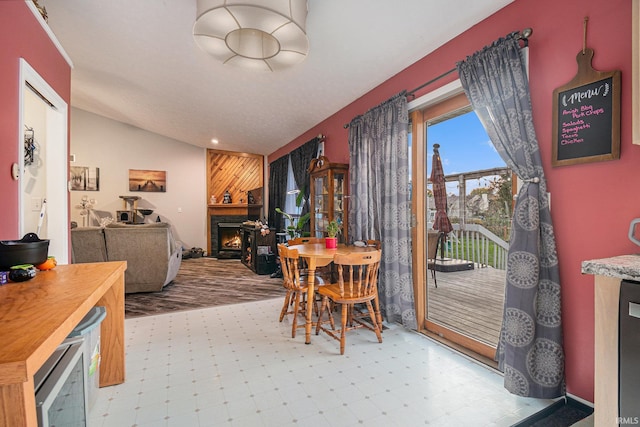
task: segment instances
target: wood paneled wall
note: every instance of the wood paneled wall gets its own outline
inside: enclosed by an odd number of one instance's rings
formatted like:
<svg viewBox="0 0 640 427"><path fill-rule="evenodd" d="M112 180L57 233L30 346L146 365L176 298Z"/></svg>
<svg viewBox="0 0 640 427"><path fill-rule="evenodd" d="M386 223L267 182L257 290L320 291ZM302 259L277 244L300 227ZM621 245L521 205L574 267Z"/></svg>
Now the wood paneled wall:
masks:
<svg viewBox="0 0 640 427"><path fill-rule="evenodd" d="M224 193L227 190L231 193L233 205L239 203L241 198L247 204L247 191L263 186L263 167L264 163L262 155L217 150L207 149L207 180L208 201L213 194L217 199L217 203L222 203Z"/></svg>

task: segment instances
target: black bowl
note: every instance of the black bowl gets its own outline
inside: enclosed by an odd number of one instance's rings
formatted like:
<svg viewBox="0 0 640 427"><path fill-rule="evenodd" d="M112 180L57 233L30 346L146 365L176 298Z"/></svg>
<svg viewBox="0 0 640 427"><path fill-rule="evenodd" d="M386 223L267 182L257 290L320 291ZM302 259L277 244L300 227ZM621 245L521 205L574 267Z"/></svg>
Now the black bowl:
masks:
<svg viewBox="0 0 640 427"><path fill-rule="evenodd" d="M37 265L42 263L47 260L48 252L49 240L45 239L39 239L35 233L29 233L19 240L0 240L0 270L4 271L8 271L12 265L29 264Z"/></svg>
<svg viewBox="0 0 640 427"><path fill-rule="evenodd" d="M153 210L151 209L138 209L138 213L139 211L142 215L147 216L153 213Z"/></svg>

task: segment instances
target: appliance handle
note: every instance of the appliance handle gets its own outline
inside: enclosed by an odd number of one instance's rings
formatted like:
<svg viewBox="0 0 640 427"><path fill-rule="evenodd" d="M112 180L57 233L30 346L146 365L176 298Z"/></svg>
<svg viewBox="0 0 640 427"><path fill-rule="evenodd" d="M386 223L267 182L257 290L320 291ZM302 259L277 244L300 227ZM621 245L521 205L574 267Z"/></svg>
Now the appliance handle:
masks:
<svg viewBox="0 0 640 427"><path fill-rule="evenodd" d="M640 240L636 239L634 235L635 228L636 224L640 223L640 218L636 218L631 221L629 230L628 234L629 240L636 244L640 246Z"/></svg>
<svg viewBox="0 0 640 427"><path fill-rule="evenodd" d="M636 318L640 318L640 304L631 302L629 302L629 316L632 317Z"/></svg>

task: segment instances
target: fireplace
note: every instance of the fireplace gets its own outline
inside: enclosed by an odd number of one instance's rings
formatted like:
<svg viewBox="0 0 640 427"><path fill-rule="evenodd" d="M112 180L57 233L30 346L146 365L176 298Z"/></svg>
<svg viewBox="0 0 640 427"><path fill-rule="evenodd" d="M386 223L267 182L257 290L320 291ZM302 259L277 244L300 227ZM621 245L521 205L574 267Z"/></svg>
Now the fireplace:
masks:
<svg viewBox="0 0 640 427"><path fill-rule="evenodd" d="M217 224L217 243L218 241L217 254L217 258L241 258L241 253L242 241L240 232L242 224L240 223L229 223L221 222Z"/></svg>

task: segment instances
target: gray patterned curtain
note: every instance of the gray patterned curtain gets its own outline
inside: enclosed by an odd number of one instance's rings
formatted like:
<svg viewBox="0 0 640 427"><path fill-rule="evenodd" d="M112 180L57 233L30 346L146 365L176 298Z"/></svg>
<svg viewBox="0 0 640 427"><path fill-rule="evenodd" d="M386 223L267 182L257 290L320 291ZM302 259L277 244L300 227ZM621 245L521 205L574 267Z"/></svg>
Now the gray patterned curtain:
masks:
<svg viewBox="0 0 640 427"><path fill-rule="evenodd" d="M275 208L284 205L286 197L289 155L285 155L270 163L269 170L269 189L268 224L279 232L285 228L282 214L276 213Z"/></svg>
<svg viewBox="0 0 640 427"><path fill-rule="evenodd" d="M349 226L348 233L350 240L376 239L382 241L382 257L380 268L379 291L382 315L389 321L402 323L405 327L415 329L416 325L412 279L410 219L411 215L411 205L409 196L408 145L408 112L405 91L353 120L349 126L350 177Z"/></svg>
<svg viewBox="0 0 640 427"><path fill-rule="evenodd" d="M504 314L497 355L500 369L504 372L504 385L512 394L538 398L552 398L563 396L565 392L563 343L561 321L561 295L556 247L543 169L533 122L528 81L518 41L513 33L478 52L456 65L464 89L499 154L523 183L515 204L507 265Z"/></svg>
<svg viewBox="0 0 640 427"><path fill-rule="evenodd" d="M317 152L320 139L316 137L299 147L291 151L290 155L293 172L297 188L304 192L304 204L302 207L300 214L303 215L309 212L310 180L310 176L307 170L308 170L311 160L317 157ZM310 225L308 221L303 228L304 231L310 231Z"/></svg>

